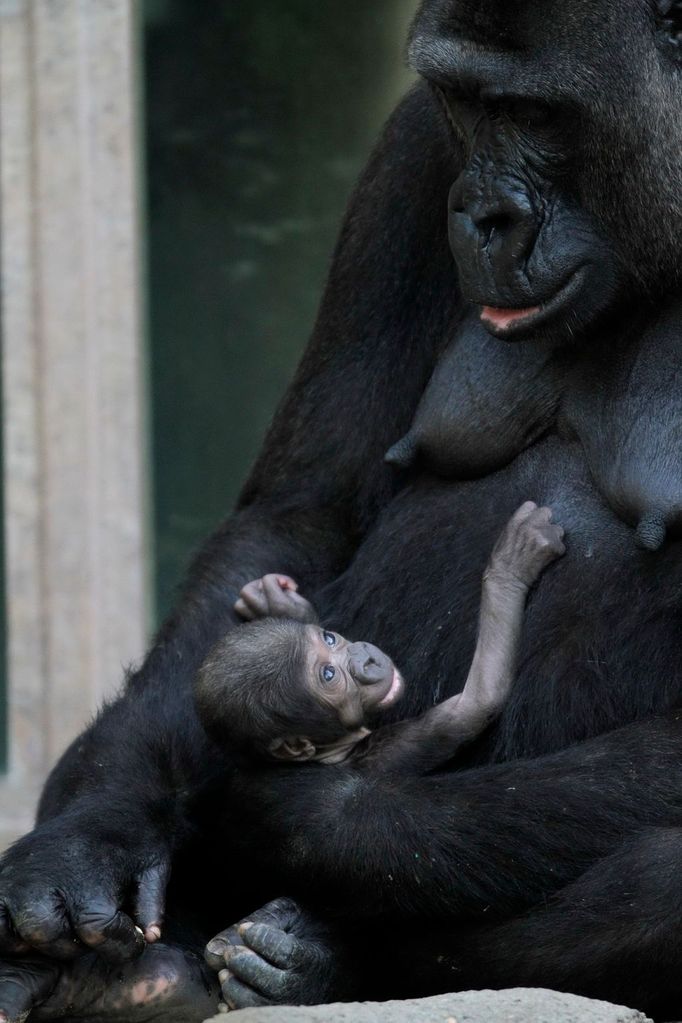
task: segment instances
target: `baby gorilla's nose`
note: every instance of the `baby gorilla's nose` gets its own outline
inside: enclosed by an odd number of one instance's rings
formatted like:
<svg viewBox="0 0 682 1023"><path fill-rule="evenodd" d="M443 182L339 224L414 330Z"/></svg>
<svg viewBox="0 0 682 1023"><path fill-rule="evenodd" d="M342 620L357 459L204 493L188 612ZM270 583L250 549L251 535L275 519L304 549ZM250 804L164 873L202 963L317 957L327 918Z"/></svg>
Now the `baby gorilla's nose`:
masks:
<svg viewBox="0 0 682 1023"><path fill-rule="evenodd" d="M391 662L381 650L369 643L360 642L352 644L350 648L350 670L357 683L364 685L371 685L385 680L388 670L392 669Z"/></svg>

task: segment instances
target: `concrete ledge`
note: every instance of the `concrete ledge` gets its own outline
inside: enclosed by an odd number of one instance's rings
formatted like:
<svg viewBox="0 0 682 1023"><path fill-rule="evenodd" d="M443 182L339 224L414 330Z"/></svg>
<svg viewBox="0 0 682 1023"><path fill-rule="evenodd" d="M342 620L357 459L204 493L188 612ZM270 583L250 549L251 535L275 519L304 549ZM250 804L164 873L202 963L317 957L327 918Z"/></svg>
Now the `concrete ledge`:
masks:
<svg viewBox="0 0 682 1023"><path fill-rule="evenodd" d="M620 1006L547 990L518 988L501 991L469 991L416 1000L379 1003L344 1003L315 1007L283 1007L248 1009L230 1015L237 1023L652 1023L643 1013ZM205 1023L219 1023L227 1018L222 1014Z"/></svg>

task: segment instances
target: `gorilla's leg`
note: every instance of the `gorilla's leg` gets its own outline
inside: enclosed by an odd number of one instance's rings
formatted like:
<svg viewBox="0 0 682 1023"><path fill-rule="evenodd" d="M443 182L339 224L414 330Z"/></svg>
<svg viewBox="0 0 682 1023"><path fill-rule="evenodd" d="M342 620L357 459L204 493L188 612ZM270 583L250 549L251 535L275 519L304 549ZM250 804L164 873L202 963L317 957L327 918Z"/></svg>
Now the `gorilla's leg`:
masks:
<svg viewBox="0 0 682 1023"><path fill-rule="evenodd" d="M0 985L6 1010L0 1020L12 1022L25 1019L25 1014L35 1006L30 1016L31 1021L47 1021L56 1019L81 1023L145 1023L162 1018L165 1023L199 1023L217 1011L219 996L217 981L198 955L176 947L159 944L147 948L140 958L131 963L114 965L93 954L87 954L60 968L50 961L17 960L12 974L4 973Z"/></svg>
<svg viewBox="0 0 682 1023"><path fill-rule="evenodd" d="M543 905L509 921L456 938L449 950L445 934L435 944L427 937L428 961L423 964L431 979L425 978L427 989L471 986L543 986L632 1005L659 1020L682 1017L682 828L651 828L626 841L619 850L604 858Z"/></svg>
<svg viewBox="0 0 682 1023"><path fill-rule="evenodd" d="M471 988L546 987L626 1004L643 1011L659 1021L682 1018L682 828L650 828L633 837L543 904L514 919L488 926L457 924L419 926L408 930L373 923L349 941L348 954L372 964L372 976L365 975L363 989L344 992L341 997L410 997ZM326 978L320 964L331 966L341 950L335 937L334 950L319 926L288 900L278 900L248 918L260 926L230 929L209 944L208 962L228 970L220 976L223 996L233 1008L276 1003L294 1004L339 997L334 969ZM220 949L220 961L210 952L216 943L229 943Z"/></svg>

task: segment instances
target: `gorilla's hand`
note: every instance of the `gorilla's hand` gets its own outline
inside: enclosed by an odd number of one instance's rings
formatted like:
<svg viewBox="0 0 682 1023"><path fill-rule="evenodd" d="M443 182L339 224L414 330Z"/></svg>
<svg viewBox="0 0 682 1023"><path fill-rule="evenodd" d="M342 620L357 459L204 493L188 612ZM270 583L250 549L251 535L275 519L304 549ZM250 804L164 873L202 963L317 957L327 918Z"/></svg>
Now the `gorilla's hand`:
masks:
<svg viewBox="0 0 682 1023"><path fill-rule="evenodd" d="M113 820L103 822L102 817L71 811L40 825L11 848L0 863L0 956L38 952L53 959L68 960L89 949L113 962L131 959L160 937L169 861L168 851L138 833L134 843L124 833L117 837Z"/></svg>
<svg viewBox="0 0 682 1023"><path fill-rule="evenodd" d="M333 953L322 940L319 927L291 899L281 898L272 902L239 923L217 935L206 947L206 961L219 975L223 999L230 1010L274 1004L314 1004L323 1002L336 990L337 966Z"/></svg>
<svg viewBox="0 0 682 1023"><path fill-rule="evenodd" d="M270 574L252 581L242 588L240 596L235 605L235 611L244 619L250 621L265 617L287 618L307 623L314 623L318 620L311 603L298 593L298 585L291 577L280 574Z"/></svg>

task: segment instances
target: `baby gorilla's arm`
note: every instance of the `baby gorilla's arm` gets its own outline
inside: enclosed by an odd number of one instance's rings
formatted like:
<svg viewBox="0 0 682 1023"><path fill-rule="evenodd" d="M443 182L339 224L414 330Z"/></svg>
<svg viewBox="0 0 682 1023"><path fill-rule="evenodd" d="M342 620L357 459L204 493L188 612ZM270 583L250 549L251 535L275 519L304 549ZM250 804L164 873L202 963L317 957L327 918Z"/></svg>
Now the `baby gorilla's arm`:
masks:
<svg viewBox="0 0 682 1023"><path fill-rule="evenodd" d="M235 611L243 618L249 621L267 617L294 619L301 622L315 624L318 620L317 615L311 603L298 593L298 585L291 577L280 574L270 574L252 581L244 586L235 605Z"/></svg>
<svg viewBox="0 0 682 1023"><path fill-rule="evenodd" d="M527 502L516 512L503 531L493 551L484 574L477 646L464 689L461 693L443 702L417 719L404 722L389 729L381 729L368 740L368 752L389 769L405 769L421 773L433 769L454 756L460 747L476 738L500 712L506 700L515 674L526 599L530 588L550 563L564 554L563 529L552 522L552 510Z"/></svg>

